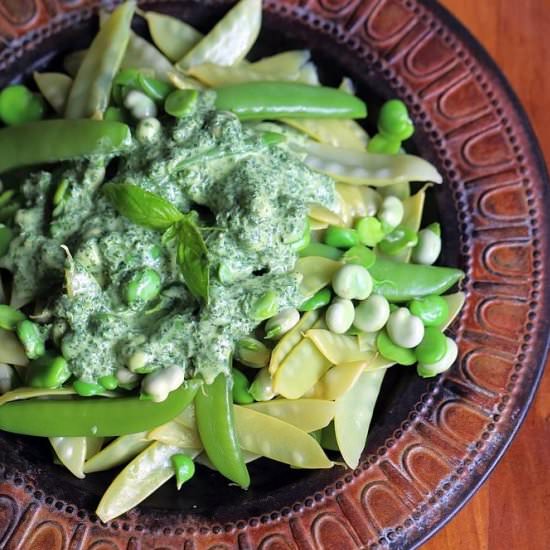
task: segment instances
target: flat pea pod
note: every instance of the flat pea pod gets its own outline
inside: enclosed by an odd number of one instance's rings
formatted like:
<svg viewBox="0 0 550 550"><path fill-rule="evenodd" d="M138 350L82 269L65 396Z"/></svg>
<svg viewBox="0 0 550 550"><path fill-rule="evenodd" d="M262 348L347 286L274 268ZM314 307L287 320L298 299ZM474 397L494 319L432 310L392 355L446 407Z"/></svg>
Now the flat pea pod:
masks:
<svg viewBox="0 0 550 550"><path fill-rule="evenodd" d="M204 386L203 390L197 393L195 400L195 407L198 431L206 453L209 459L222 475L244 488L250 486L250 477L241 452L235 429L233 410L231 380L222 373L217 376L211 384Z"/></svg>
<svg viewBox="0 0 550 550"><path fill-rule="evenodd" d="M327 258L332 260L337 261L342 257L342 251L335 247L326 244L315 242L311 242L309 245L299 251L298 254L301 257L308 257L313 256Z"/></svg>
<svg viewBox="0 0 550 550"><path fill-rule="evenodd" d="M131 460L152 443L146 439L146 432L139 432L118 437L96 454L87 459L83 469L84 473L91 473L110 469L125 463Z"/></svg>
<svg viewBox="0 0 550 550"><path fill-rule="evenodd" d="M87 445L87 437L51 437L50 443L61 463L77 478L82 479L85 477L83 470L86 457Z"/></svg>
<svg viewBox="0 0 550 550"><path fill-rule="evenodd" d="M216 88L216 109L234 112L241 120L295 118L333 118L337 119L364 118L366 114L366 106L361 100L344 92L331 88L319 86L315 86L294 82L259 81L259 82L237 84Z"/></svg>
<svg viewBox="0 0 550 550"><path fill-rule="evenodd" d="M385 330L381 330L378 335L376 341L377 348L379 352L385 359L403 365L412 365L418 361L413 350L411 349L404 348L393 343Z"/></svg>
<svg viewBox="0 0 550 550"><path fill-rule="evenodd" d="M403 302L430 295L441 295L464 277L463 271L455 268L402 263L379 257L369 270L375 282L373 293L384 295L391 302Z"/></svg>
<svg viewBox="0 0 550 550"><path fill-rule="evenodd" d="M435 363L442 359L446 353L447 347L446 338L442 331L434 327L429 327L425 329L423 338L420 344L415 349L416 356L419 363L430 364Z"/></svg>
<svg viewBox="0 0 550 550"><path fill-rule="evenodd" d="M13 85L5 88L0 92L0 120L9 126L13 126L40 120L44 115L44 103L41 97L32 93L25 85Z"/></svg>
<svg viewBox="0 0 550 550"><path fill-rule="evenodd" d="M378 243L378 248L382 253L393 256L397 255L408 249L413 248L418 242L418 237L417 233L403 226L398 226L385 236L383 240Z"/></svg>
<svg viewBox="0 0 550 550"><path fill-rule="evenodd" d="M66 118L76 119L83 118L101 118L108 105L113 80L120 67L130 38L131 30L130 26L135 9L135 1L129 1L119 6L101 27L86 54L79 68L70 91L65 111Z"/></svg>
<svg viewBox="0 0 550 550"><path fill-rule="evenodd" d="M136 397L105 399L76 398L72 400L30 400L11 402L0 407L0 429L17 434L52 437L107 436L117 436L149 430L171 420L185 409L193 400L201 383L197 380L189 380L186 384L170 394L164 402L143 401Z"/></svg>
<svg viewBox="0 0 550 550"><path fill-rule="evenodd" d="M71 374L67 362L63 357L47 354L42 357L30 363L26 372L28 386L35 388L55 389L60 387L70 378Z"/></svg>
<svg viewBox="0 0 550 550"><path fill-rule="evenodd" d="M272 378L267 367L266 367L259 370L254 380L250 386L249 392L257 402L264 402L272 400L275 396L272 384Z"/></svg>
<svg viewBox="0 0 550 550"><path fill-rule="evenodd" d="M131 142L130 130L126 125L118 122L86 120L46 120L18 126L0 129L0 174L13 169L39 164L43 164L99 155L107 155L127 148Z"/></svg>
<svg viewBox="0 0 550 550"><path fill-rule="evenodd" d="M49 72L45 73L34 72L33 76L39 90L42 95L46 100L50 104L57 114L62 114L65 109L66 103L72 84L72 78L62 73Z"/></svg>
<svg viewBox="0 0 550 550"><path fill-rule="evenodd" d="M410 301L408 307L412 314L420 318L423 323L426 327L437 327L444 323L448 316L449 312L449 308L447 302L443 297L436 295L430 295Z"/></svg>
<svg viewBox="0 0 550 550"><path fill-rule="evenodd" d="M313 296L304 302L302 304L298 309L305 312L314 310L319 309L328 305L332 298L332 291L328 287L319 291Z"/></svg>
<svg viewBox="0 0 550 550"><path fill-rule="evenodd" d="M20 311L9 306L8 305L0 304L0 328L5 330L12 331L16 329L18 323L26 319L25 314Z"/></svg>
<svg viewBox="0 0 550 550"><path fill-rule="evenodd" d="M150 71L158 80L167 81L169 72L172 70L172 65L168 59L155 48L152 44L135 33L132 32L120 66L123 69L130 68Z"/></svg>

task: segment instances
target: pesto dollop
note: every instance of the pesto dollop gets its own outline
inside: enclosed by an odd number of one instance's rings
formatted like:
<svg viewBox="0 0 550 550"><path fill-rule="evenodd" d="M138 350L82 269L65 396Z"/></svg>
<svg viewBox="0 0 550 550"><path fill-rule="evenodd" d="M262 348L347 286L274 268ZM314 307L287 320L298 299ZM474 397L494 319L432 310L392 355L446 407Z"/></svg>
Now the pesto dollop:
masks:
<svg viewBox="0 0 550 550"><path fill-rule="evenodd" d="M296 258L295 244L307 229L307 212L312 203L334 208L337 200L332 180L309 169L286 145L268 145L254 126L243 126L233 114L213 110L212 96L205 92L192 116L179 120L167 119L155 139L135 141L130 151L116 158L100 157L64 164L54 171L38 171L31 174L20 187L25 203L15 216L16 235L0 265L14 273L13 302L18 307L35 301L52 345L62 351L75 378L93 383L125 366L142 373L177 364L189 375L202 375L208 382L228 367L236 341L252 332L258 323L253 314L254 305L268 290L276 293L278 310L295 307L304 301L299 289L299 276L293 271ZM182 212L197 211L198 225L208 253L210 279L208 303L202 302L190 294L176 261L176 244L170 235L134 224L116 211L100 190L106 181L130 184L161 196ZM145 300L131 298L138 284L149 284Z"/></svg>

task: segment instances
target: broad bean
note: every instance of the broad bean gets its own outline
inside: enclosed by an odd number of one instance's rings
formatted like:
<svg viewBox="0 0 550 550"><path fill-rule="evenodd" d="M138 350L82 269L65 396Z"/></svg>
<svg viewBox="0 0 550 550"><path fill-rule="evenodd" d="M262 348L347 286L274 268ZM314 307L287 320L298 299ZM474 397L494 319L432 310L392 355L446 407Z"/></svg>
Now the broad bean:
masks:
<svg viewBox="0 0 550 550"><path fill-rule="evenodd" d="M251 368L264 368L269 362L271 353L270 349L261 342L251 337L245 337L238 341L236 347L236 357L239 362Z"/></svg>
<svg viewBox="0 0 550 550"><path fill-rule="evenodd" d="M418 234L418 241L412 253L412 262L419 264L430 265L434 263L440 255L442 246L442 241L440 235L434 228L435 225L439 230L439 224L431 224L433 225L423 229Z"/></svg>
<svg viewBox="0 0 550 550"><path fill-rule="evenodd" d="M18 323L16 327L16 332L19 339L24 348L26 356L30 359L37 359L45 354L45 340L40 329L39 325L29 320L23 320Z"/></svg>
<svg viewBox="0 0 550 550"><path fill-rule="evenodd" d="M442 359L446 352L446 338L442 331L435 327L427 327L422 340L415 350L416 356L419 363L428 364L432 364L437 362Z"/></svg>
<svg viewBox="0 0 550 550"><path fill-rule="evenodd" d="M425 330L422 321L417 317L411 314L407 308L401 307L390 314L387 324L387 332L393 342L397 345L408 349L416 347L423 339Z"/></svg>
<svg viewBox="0 0 550 550"><path fill-rule="evenodd" d="M424 378L427 378L435 376L449 369L455 361L458 355L458 349L456 343L450 338L446 336L446 351L444 356L438 361L430 364L418 363L417 370L418 375Z"/></svg>
<svg viewBox="0 0 550 550"><path fill-rule="evenodd" d="M300 314L295 308L290 308L280 312L266 322L265 329L267 339L277 339L281 337L293 328L300 320Z"/></svg>
<svg viewBox="0 0 550 550"><path fill-rule="evenodd" d="M366 246L373 247L377 245L384 237L384 232L380 220L373 216L367 216L360 219L356 222L355 228L361 243Z"/></svg>
<svg viewBox="0 0 550 550"><path fill-rule="evenodd" d="M382 204L377 215L378 218L383 224L392 229L396 227L403 221L404 215L404 207L402 201L393 196L388 196L383 199Z"/></svg>
<svg viewBox="0 0 550 550"><path fill-rule="evenodd" d="M361 330L365 332L375 332L382 329L386 324L390 315L390 306L388 300L384 297L380 295L371 295L365 300L359 303L355 309L354 325Z"/></svg>
<svg viewBox="0 0 550 550"><path fill-rule="evenodd" d="M409 304L409 309L412 314L420 318L426 327L434 327L442 325L448 317L449 313L449 309L447 301L443 297L436 295L430 295L412 300Z"/></svg>
<svg viewBox="0 0 550 550"><path fill-rule="evenodd" d="M156 117L157 113L157 108L155 103L152 99L142 92L135 90L130 90L124 98L124 105L130 112L133 117L138 120L142 120L147 118Z"/></svg>
<svg viewBox="0 0 550 550"><path fill-rule="evenodd" d="M145 376L141 384L142 390L146 395L151 397L154 402L162 402L167 398L169 393L177 389L183 384L185 376L183 369L175 365L165 368L159 369Z"/></svg>
<svg viewBox="0 0 550 550"><path fill-rule="evenodd" d="M325 321L330 331L337 334L344 334L352 326L354 319L354 315L355 315L353 303L348 299L336 298L327 309L325 317Z"/></svg>
<svg viewBox="0 0 550 550"><path fill-rule="evenodd" d="M373 281L371 275L363 266L354 264L346 264L339 269L334 275L332 279L332 284L334 292L341 298L352 300L354 299L363 300L367 298L371 293L373 288Z"/></svg>

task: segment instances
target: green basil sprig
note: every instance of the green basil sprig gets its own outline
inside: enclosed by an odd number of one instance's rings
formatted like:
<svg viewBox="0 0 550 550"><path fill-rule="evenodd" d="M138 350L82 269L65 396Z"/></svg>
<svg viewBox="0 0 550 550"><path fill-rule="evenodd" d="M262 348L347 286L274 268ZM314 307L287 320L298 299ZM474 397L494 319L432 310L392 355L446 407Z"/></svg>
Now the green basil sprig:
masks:
<svg viewBox="0 0 550 550"><path fill-rule="evenodd" d="M209 297L209 264L207 247L201 234L201 230L196 222L198 215L192 211L185 214L181 212L168 201L156 194L144 190L132 184L110 183L103 186L103 192L116 210L135 224L151 229L166 232L162 240L165 244L173 238L177 238L177 261L184 280L191 293L197 298L203 299L207 304Z"/></svg>

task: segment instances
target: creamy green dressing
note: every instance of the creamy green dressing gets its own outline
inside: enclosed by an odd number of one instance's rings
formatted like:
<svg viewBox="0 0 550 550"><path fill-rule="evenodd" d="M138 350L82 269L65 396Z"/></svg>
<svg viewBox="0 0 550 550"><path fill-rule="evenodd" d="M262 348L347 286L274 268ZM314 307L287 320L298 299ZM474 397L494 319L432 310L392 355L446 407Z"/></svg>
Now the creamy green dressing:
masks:
<svg viewBox="0 0 550 550"><path fill-rule="evenodd" d="M277 292L279 309L298 306L304 299L299 290L299 276L292 271L297 257L294 244L304 233L309 205L316 203L333 209L337 200L331 179L312 171L283 145L267 146L253 127L243 127L234 115L213 110L211 96L205 92L194 115L181 120L166 119L160 139L151 144L134 143L130 151L117 158L104 157L64 164L52 172L40 171L31 174L21 186L25 206L15 216L17 235L0 265L14 273L13 303L20 307L35 300L51 344L62 351L75 377L92 383L126 365L138 355L149 371L178 364L189 374L200 374L208 381L227 367L235 342L252 331L258 323L250 315L255 302L269 289ZM138 226L117 213L100 191L104 181L129 183L160 195L182 211L199 210L199 222L210 260L210 298L208 304L200 304L187 290L175 260L175 242L163 238L163 233ZM155 301L129 306L122 297L125 285L136 272L148 267L156 270L162 278L162 292ZM53 206L53 198L62 183L67 189L59 205Z"/></svg>

